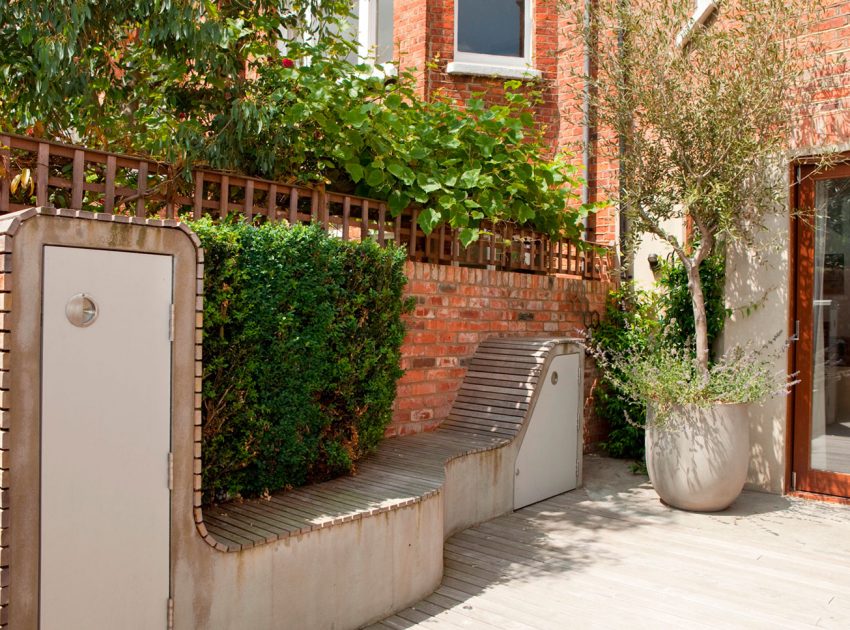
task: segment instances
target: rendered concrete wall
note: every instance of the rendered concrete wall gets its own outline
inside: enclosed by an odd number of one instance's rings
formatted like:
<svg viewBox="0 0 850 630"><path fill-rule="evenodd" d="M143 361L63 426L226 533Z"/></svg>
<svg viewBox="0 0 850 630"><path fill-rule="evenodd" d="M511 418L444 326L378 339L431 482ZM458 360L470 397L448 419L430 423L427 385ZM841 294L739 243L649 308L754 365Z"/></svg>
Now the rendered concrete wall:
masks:
<svg viewBox="0 0 850 630"><path fill-rule="evenodd" d="M178 534L177 544L183 550L175 568L174 585L175 608L174 627L178 629L262 629L353 628L388 615L413 603L436 588L442 578L443 508L441 497L435 496L410 506L235 553L224 553L212 548L194 531L194 524L185 523Z"/></svg>
<svg viewBox="0 0 850 630"><path fill-rule="evenodd" d="M446 469L446 479L442 492L444 504L444 537L447 538L455 533L474 525L512 511L513 507L513 486L514 466L519 445L519 441L515 441L502 448L455 459L448 463Z"/></svg>
<svg viewBox="0 0 850 630"><path fill-rule="evenodd" d="M0 222L6 253L3 258L4 311L3 316L3 378L2 447L4 451L3 517L0 534L3 548L4 578L0 598L4 606L0 623L15 628L38 628L39 601L40 437L42 246L54 245L164 254L174 256L175 335L172 368L172 445L176 456L187 462L191 474L195 374L194 331L196 307L196 249L189 232L177 227L177 223L52 209L33 209L4 216ZM181 478L172 495L171 531L178 531L186 520L192 517L192 474ZM172 562L178 551L172 538L171 554ZM167 602L163 602L163 621L167 612Z"/></svg>
<svg viewBox="0 0 850 630"><path fill-rule="evenodd" d="M640 289L653 290L657 275L651 268L648 262L649 255L655 254L659 261L665 261L672 252L672 248L663 240L652 234L645 234L635 249L632 259L632 272L635 285ZM663 229L677 238L680 242L684 242L685 231L683 220L676 219L667 221L662 224Z"/></svg>
<svg viewBox="0 0 850 630"><path fill-rule="evenodd" d="M717 347L720 353L735 345L751 344L755 347L763 347L778 334L779 338L766 352L772 354L777 374L788 370L787 353L780 349L789 335L788 322L790 304L789 281L790 219L787 209L767 219L766 230L759 235L760 248L766 250L759 253L740 247L730 250L727 255L726 303L734 312ZM778 394L759 405L754 405L749 408L751 457L748 481L748 488L775 493L783 492L786 466L787 416L787 398Z"/></svg>

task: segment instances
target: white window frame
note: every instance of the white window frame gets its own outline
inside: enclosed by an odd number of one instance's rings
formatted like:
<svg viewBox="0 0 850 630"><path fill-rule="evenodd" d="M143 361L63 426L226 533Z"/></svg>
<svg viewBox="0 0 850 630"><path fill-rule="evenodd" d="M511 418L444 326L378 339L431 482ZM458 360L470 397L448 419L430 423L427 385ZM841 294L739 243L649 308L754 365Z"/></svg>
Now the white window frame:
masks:
<svg viewBox="0 0 850 630"><path fill-rule="evenodd" d="M377 22L378 4L376 0L355 0L358 4L358 56L362 62L374 66L377 71L387 75L394 75L398 72L394 61L378 64L376 59L377 39Z"/></svg>
<svg viewBox="0 0 850 630"><path fill-rule="evenodd" d="M459 2L455 0L454 17L454 60L448 64L447 69L448 74L465 74L483 76L496 76L508 78L538 78L543 74L533 67L535 8L535 0L525 0L523 33L524 49L524 55L520 57L474 53L458 50L459 8Z"/></svg>
<svg viewBox="0 0 850 630"><path fill-rule="evenodd" d="M374 63L375 59L375 52L377 33L377 2L370 0L356 0L358 4L358 54L361 59L368 62Z"/></svg>

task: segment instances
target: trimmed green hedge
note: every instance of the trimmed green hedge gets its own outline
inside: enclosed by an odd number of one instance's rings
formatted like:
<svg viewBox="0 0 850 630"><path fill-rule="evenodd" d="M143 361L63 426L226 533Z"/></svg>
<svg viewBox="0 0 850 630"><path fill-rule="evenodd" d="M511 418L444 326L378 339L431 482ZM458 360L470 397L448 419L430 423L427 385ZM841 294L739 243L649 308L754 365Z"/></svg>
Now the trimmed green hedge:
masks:
<svg viewBox="0 0 850 630"><path fill-rule="evenodd" d="M378 444L391 417L391 408L402 371L399 365L404 328L401 317L410 306L403 296L405 251L381 248L373 242L348 243L326 235L320 228L266 224L258 227L236 222L221 224L203 220L191 223L205 250L203 429L203 493L207 502L235 496L256 496L272 490L323 480L351 471L356 460Z"/></svg>

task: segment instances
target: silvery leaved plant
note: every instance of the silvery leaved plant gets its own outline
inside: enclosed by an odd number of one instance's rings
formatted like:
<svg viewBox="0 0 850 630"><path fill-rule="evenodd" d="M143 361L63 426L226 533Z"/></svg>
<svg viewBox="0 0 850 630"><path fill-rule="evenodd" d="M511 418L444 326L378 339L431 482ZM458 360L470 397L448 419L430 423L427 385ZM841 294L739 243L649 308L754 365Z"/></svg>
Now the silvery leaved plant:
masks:
<svg viewBox="0 0 850 630"><path fill-rule="evenodd" d="M630 349L616 353L591 350L604 373L605 380L615 387L622 396L653 409L653 420L646 420L661 426L668 421L674 408L686 405L708 407L720 404L737 404L758 403L773 396L786 395L797 382L796 375L777 368L777 358L784 355L787 344L778 343L778 335L764 347L751 343L734 347L709 366L707 376L701 370L693 350L665 343L659 337L643 349L635 351Z"/></svg>

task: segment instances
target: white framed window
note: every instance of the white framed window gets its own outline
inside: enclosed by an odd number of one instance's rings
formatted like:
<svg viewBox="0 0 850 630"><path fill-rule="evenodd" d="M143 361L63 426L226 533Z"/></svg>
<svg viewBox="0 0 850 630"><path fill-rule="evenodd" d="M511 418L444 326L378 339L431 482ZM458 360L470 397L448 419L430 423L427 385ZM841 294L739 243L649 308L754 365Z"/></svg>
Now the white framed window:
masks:
<svg viewBox="0 0 850 630"><path fill-rule="evenodd" d="M394 0L352 0L350 13L338 24L327 24L323 26L331 33L341 35L351 42L356 43L356 49L345 58L353 64L366 63L375 66L376 71L385 75L393 75L397 71L393 62L394 52L393 7ZM307 27L301 32L287 32L288 38L303 38L307 41L317 41L321 23L308 12L307 17Z"/></svg>
<svg viewBox="0 0 850 630"><path fill-rule="evenodd" d="M393 0L355 0L354 12L357 16L358 48L359 57L364 61L377 65L390 64L394 59Z"/></svg>
<svg viewBox="0 0 850 630"><path fill-rule="evenodd" d="M448 73L467 74L513 78L527 78L540 76L540 72L533 68L533 45L534 5L533 0L455 0L455 33L454 60L448 64Z"/></svg>

